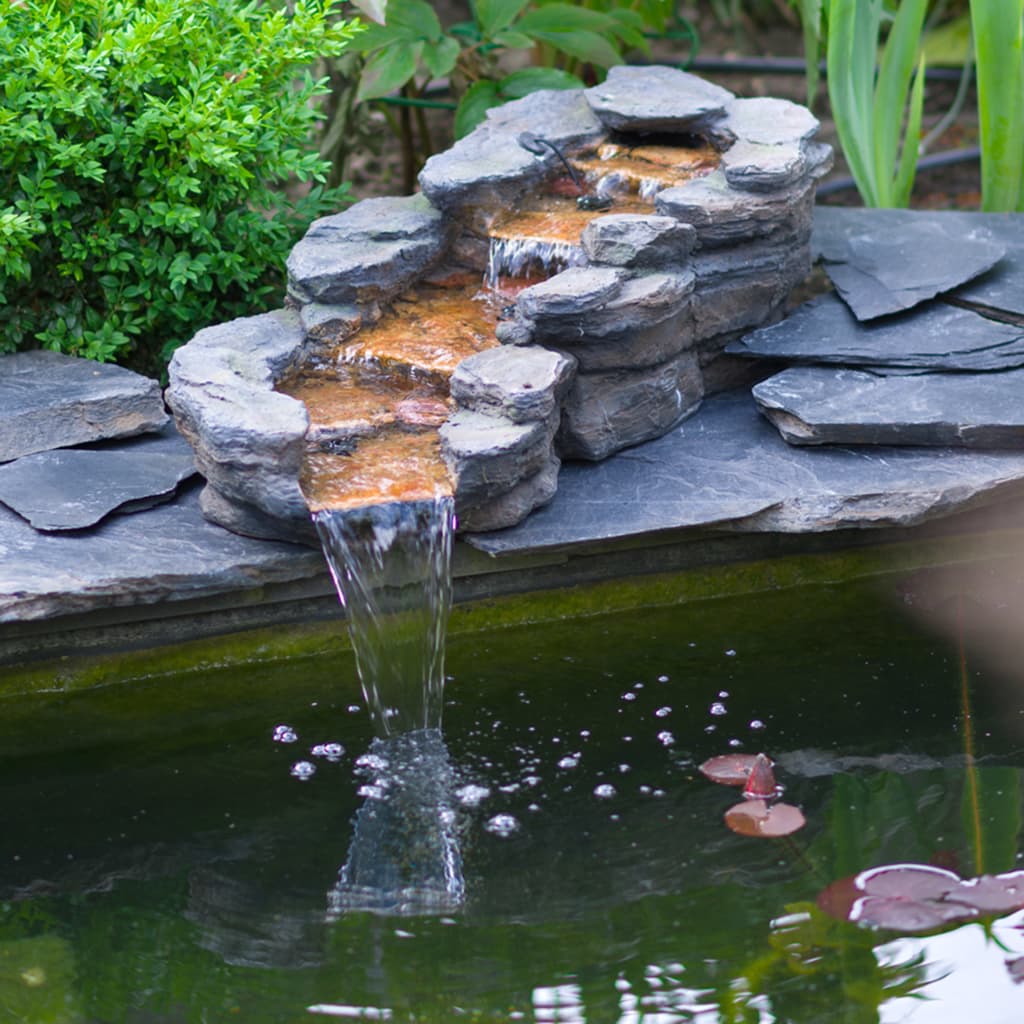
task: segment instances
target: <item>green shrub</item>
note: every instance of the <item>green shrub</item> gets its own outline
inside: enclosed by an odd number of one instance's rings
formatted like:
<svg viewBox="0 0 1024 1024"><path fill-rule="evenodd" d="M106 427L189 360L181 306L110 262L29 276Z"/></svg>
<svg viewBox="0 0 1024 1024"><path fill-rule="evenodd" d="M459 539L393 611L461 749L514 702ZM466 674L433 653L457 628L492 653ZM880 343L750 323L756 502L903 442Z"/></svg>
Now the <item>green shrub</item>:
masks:
<svg viewBox="0 0 1024 1024"><path fill-rule="evenodd" d="M284 257L310 220L344 202L344 188L328 190L316 184L294 201L282 192L285 181L321 182L328 167L305 146L318 115L314 98L325 90L307 71L315 57L340 54L358 29L335 15L336 0L292 0L286 10L276 1L241 3L236 0L13 0L0 6L0 352L43 347L104 361L116 359L153 373L198 327L264 309L280 298Z"/></svg>

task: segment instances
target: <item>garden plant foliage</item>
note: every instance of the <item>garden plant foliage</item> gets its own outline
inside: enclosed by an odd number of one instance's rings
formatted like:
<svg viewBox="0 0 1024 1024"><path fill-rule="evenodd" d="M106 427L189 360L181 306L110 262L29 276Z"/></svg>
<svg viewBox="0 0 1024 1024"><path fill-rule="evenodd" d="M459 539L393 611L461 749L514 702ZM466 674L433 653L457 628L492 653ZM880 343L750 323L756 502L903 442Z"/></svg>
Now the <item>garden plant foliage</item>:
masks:
<svg viewBox="0 0 1024 1024"><path fill-rule="evenodd" d="M294 0L285 7L274 0L244 4L234 0L15 0L0 7L0 352L43 347L104 361L118 360L152 372L198 329L212 322L263 310L280 295L284 257L311 219L344 203L345 190L320 187L327 167L306 145L318 114L313 100L325 87L307 71L316 57L341 54L359 29L337 15L337 0ZM306 194L292 201L280 189L290 179L315 182Z"/></svg>

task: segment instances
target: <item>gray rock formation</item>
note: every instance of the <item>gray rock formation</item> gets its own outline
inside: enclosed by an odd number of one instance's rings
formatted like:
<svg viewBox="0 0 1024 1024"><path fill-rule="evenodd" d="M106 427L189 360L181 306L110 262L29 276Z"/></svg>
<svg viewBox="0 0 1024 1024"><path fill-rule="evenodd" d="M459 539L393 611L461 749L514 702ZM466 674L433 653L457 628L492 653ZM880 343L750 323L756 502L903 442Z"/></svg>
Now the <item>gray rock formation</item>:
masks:
<svg viewBox="0 0 1024 1024"><path fill-rule="evenodd" d="M331 305L372 302L393 297L411 284L442 255L447 238L445 219L423 195L364 199L343 212L315 221L289 255L287 262L289 295L298 302Z"/></svg>
<svg viewBox="0 0 1024 1024"><path fill-rule="evenodd" d="M575 360L564 355L538 347L521 348L502 347L483 351L462 361L452 376L450 384L451 395L462 408L504 417L515 423L546 421L557 414L562 397L570 384L575 368Z"/></svg>
<svg viewBox="0 0 1024 1024"><path fill-rule="evenodd" d="M728 106L735 98L732 93L697 76L674 68L660 66L644 67L617 66L610 69L605 82L586 90L586 97L591 107L607 129L640 133L662 132L682 134L689 133L700 134L724 116Z"/></svg>
<svg viewBox="0 0 1024 1024"><path fill-rule="evenodd" d="M703 385L697 354L686 350L675 358L657 366L640 369L578 374L564 402L556 448L561 457L572 459L601 460L615 452L662 435L681 419L695 412L703 395Z"/></svg>
<svg viewBox="0 0 1024 1024"><path fill-rule="evenodd" d="M610 214L593 220L583 229L580 242L590 264L636 268L663 268L673 265L684 265L697 243L697 233L693 227L670 217L638 214Z"/></svg>
<svg viewBox="0 0 1024 1024"><path fill-rule="evenodd" d="M32 454L0 466L0 502L20 515L39 531L78 530L93 526L110 514L133 512L171 499L180 483L196 472L190 447L172 430L108 444L95 448L68 448Z"/></svg>
<svg viewBox="0 0 1024 1024"><path fill-rule="evenodd" d="M754 386L752 394L759 407L789 444L917 445L980 448L1024 448L1024 370L981 374L933 373L897 375L840 368L798 367L789 369Z"/></svg>
<svg viewBox="0 0 1024 1024"><path fill-rule="evenodd" d="M971 222L939 216L918 216L916 211L901 210L879 211L884 217L863 216L865 210L838 208L819 209L813 234L813 245L835 287L859 320L869 320L910 309L936 296L952 290L992 269L1006 255L1006 245L977 221ZM1009 305L1022 304L1018 296L1014 296Z"/></svg>
<svg viewBox="0 0 1024 1024"><path fill-rule="evenodd" d="M823 532L852 527L909 525L1022 492L1024 488L1024 453L877 447L864 448L790 447L758 412L749 394L735 393L707 398L699 413L660 438L596 464L563 464L557 493L551 503L514 528L492 534L470 535L465 539L472 546L493 555L520 554L651 532L691 528L744 531Z"/></svg>
<svg viewBox="0 0 1024 1024"><path fill-rule="evenodd" d="M504 529L520 522L537 509L551 501L557 490L560 466L560 462L553 454L535 474L520 481L509 490L502 494L473 506L462 503L458 513L459 529L463 532L478 532Z"/></svg>
<svg viewBox="0 0 1024 1024"><path fill-rule="evenodd" d="M999 323L974 313L938 302L869 324L861 324L839 298L829 293L807 303L780 324L754 331L726 349L737 354L779 359L792 363L966 371L994 371L1024 366L1024 327Z"/></svg>
<svg viewBox="0 0 1024 1024"><path fill-rule="evenodd" d="M363 314L356 304L328 305L312 302L301 307L299 312L302 325L308 341L313 344L327 346L340 343L355 334L363 324Z"/></svg>
<svg viewBox="0 0 1024 1024"><path fill-rule="evenodd" d="M734 140L744 140L752 144L770 146L806 143L812 140L820 126L818 121L807 107L786 100L768 97L737 98L727 105L725 119L717 128L720 133L727 133Z"/></svg>
<svg viewBox="0 0 1024 1024"><path fill-rule="evenodd" d="M49 351L31 351L0 356L0 463L30 454L112 438L133 436L160 429L168 420L158 382L111 364L102 364Z"/></svg>
<svg viewBox="0 0 1024 1024"><path fill-rule="evenodd" d="M604 131L581 92L576 90L543 90L486 112L486 121L445 151L429 158L419 176L420 188L434 205L447 211L471 202L503 205L514 201L555 167L557 158L552 154L537 158L517 142L520 133L528 131L557 145L568 146L599 138Z"/></svg>
<svg viewBox="0 0 1024 1024"><path fill-rule="evenodd" d="M310 417L302 403L272 390L275 383L301 354L305 337L298 314L290 311L278 311L214 326L200 331L191 342L176 351L169 368L170 384L166 395L182 433L192 445L200 472L224 498L253 506L269 516L304 527L309 515L297 481Z"/></svg>

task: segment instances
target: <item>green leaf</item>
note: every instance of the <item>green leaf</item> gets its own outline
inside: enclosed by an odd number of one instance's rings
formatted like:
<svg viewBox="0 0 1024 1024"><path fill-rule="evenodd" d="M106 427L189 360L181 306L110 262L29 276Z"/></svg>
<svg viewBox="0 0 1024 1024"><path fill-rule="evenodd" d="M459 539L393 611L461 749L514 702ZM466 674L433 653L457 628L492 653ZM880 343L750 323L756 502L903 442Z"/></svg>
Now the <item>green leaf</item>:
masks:
<svg viewBox="0 0 1024 1024"><path fill-rule="evenodd" d="M616 26L614 20L608 14L583 7L559 2L549 4L530 10L520 18L516 24L517 30L534 35L540 32L559 32L588 31L600 33L613 32Z"/></svg>
<svg viewBox="0 0 1024 1024"><path fill-rule="evenodd" d="M387 17L385 24L369 26L357 39L360 52L367 53L402 42L413 43L421 41L438 42L444 34L441 25L433 8L422 0L388 0Z"/></svg>
<svg viewBox="0 0 1024 1024"><path fill-rule="evenodd" d="M357 94L357 101L364 101L389 95L399 89L409 81L415 73L424 44L420 42L398 44L375 54L368 62L361 77Z"/></svg>
<svg viewBox="0 0 1024 1024"><path fill-rule="evenodd" d="M481 36L487 39L491 39L499 32L508 28L526 6L529 0L476 0L473 4L474 12Z"/></svg>
<svg viewBox="0 0 1024 1024"><path fill-rule="evenodd" d="M487 80L483 80L475 83L467 90L460 101L455 114L454 128L455 138L461 138L483 121L487 110L501 103L497 83Z"/></svg>
<svg viewBox="0 0 1024 1024"><path fill-rule="evenodd" d="M622 62L622 55L608 40L595 32L580 30L567 32L545 31L536 31L532 33L535 38L552 46L557 50L579 60L603 68L607 68Z"/></svg>
<svg viewBox="0 0 1024 1024"><path fill-rule="evenodd" d="M510 49L528 49L533 46L533 41L527 34L513 30L505 30L495 35L492 41L496 44Z"/></svg>
<svg viewBox="0 0 1024 1024"><path fill-rule="evenodd" d="M445 36L437 44L428 44L424 46L421 59L432 78L443 78L450 74L456 64L461 53L461 48L457 40L449 36Z"/></svg>
<svg viewBox="0 0 1024 1024"><path fill-rule="evenodd" d="M914 182L919 155L924 93L925 71L925 62L923 54L918 65L911 93L908 119L904 135L903 147L892 190L891 200L893 206L908 207Z"/></svg>
<svg viewBox="0 0 1024 1024"><path fill-rule="evenodd" d="M520 98L530 93L543 89L571 89L582 88L585 84L577 76L558 68L528 67L512 73L498 82L498 90L503 101Z"/></svg>

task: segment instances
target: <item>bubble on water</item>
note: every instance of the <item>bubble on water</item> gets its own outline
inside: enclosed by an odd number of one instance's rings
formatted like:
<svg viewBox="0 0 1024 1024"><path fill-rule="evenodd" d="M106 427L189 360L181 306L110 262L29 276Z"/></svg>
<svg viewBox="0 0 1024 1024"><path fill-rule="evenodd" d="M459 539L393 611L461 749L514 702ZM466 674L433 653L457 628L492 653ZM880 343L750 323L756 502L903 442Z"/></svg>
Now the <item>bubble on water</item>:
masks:
<svg viewBox="0 0 1024 1024"><path fill-rule="evenodd" d="M727 714L727 708L723 703L716 701L709 706L709 713L713 716L722 716Z"/></svg>
<svg viewBox="0 0 1024 1024"><path fill-rule="evenodd" d="M644 686L643 682L637 682L636 684L635 682L633 689L638 691L644 688Z"/></svg>
<svg viewBox="0 0 1024 1024"><path fill-rule="evenodd" d="M575 754L564 757L557 762L557 766L561 769L572 769L577 767L579 763L579 754Z"/></svg>
<svg viewBox="0 0 1024 1024"><path fill-rule="evenodd" d="M520 787L519 783L515 782L503 785L498 787L499 791L506 794L515 793Z"/></svg>
<svg viewBox="0 0 1024 1024"><path fill-rule="evenodd" d="M359 704L349 704L346 709L348 713L353 714L360 712L361 708Z"/></svg>
<svg viewBox="0 0 1024 1024"><path fill-rule="evenodd" d="M749 724L749 729L756 731L762 730L766 728L766 726L764 722L758 719L753 719Z"/></svg>
<svg viewBox="0 0 1024 1024"><path fill-rule="evenodd" d="M651 793L651 787L648 785L641 785L639 788L639 792L646 795Z"/></svg>
<svg viewBox="0 0 1024 1024"><path fill-rule="evenodd" d="M728 746L732 748L738 748L743 746L743 741L737 738L732 738L728 740Z"/></svg>
<svg viewBox="0 0 1024 1024"><path fill-rule="evenodd" d="M723 700L728 699L730 695L729 691L721 690L718 694L719 699Z"/></svg>
<svg viewBox="0 0 1024 1024"><path fill-rule="evenodd" d="M357 791L358 796L369 799L383 799L387 791L387 787L378 785L372 785L366 784L359 787Z"/></svg>
<svg viewBox="0 0 1024 1024"><path fill-rule="evenodd" d="M621 699L625 701L632 701L636 700L636 693L629 691L622 695Z"/></svg>
<svg viewBox="0 0 1024 1024"><path fill-rule="evenodd" d="M378 755L370 753L365 753L355 760L355 765L357 768L375 772L382 772L390 766L388 760Z"/></svg>
<svg viewBox="0 0 1024 1024"><path fill-rule="evenodd" d="M292 728L284 723L275 727L272 738L274 742L285 743L292 743L297 741L298 737Z"/></svg>
<svg viewBox="0 0 1024 1024"><path fill-rule="evenodd" d="M587 729L584 729L579 732L580 737L585 738L589 738L591 734L591 731Z"/></svg>
<svg viewBox="0 0 1024 1024"><path fill-rule="evenodd" d="M629 772L632 770L632 766L628 764L623 763L618 765L618 770L620 774L624 774Z"/></svg>
<svg viewBox="0 0 1024 1024"><path fill-rule="evenodd" d="M542 777L535 775L528 775L523 778L523 784L532 788L540 784Z"/></svg>
<svg viewBox="0 0 1024 1024"><path fill-rule="evenodd" d="M674 735L669 731L666 730L658 732L657 739L665 746L670 746L675 742Z"/></svg>
<svg viewBox="0 0 1024 1024"><path fill-rule="evenodd" d="M534 803L528 804L527 810L532 812L536 812L540 810L540 805Z"/></svg>
<svg viewBox="0 0 1024 1024"><path fill-rule="evenodd" d="M730 648L724 652L727 657L732 657L736 656L736 650Z"/></svg>
<svg viewBox="0 0 1024 1024"><path fill-rule="evenodd" d="M490 789L484 786L468 784L455 791L455 795L461 804L466 807L473 807L477 806L490 795Z"/></svg>
<svg viewBox="0 0 1024 1024"><path fill-rule="evenodd" d="M704 732L708 734L715 732L717 728L717 726L713 724L710 724L704 727Z"/></svg>
<svg viewBox="0 0 1024 1024"><path fill-rule="evenodd" d="M659 798L665 796L665 791L662 789L654 789L652 792L652 796Z"/></svg>
<svg viewBox="0 0 1024 1024"><path fill-rule="evenodd" d="M308 761L298 761L292 765L290 772L292 776L302 780L306 780L316 773L316 766Z"/></svg>
<svg viewBox="0 0 1024 1024"><path fill-rule="evenodd" d="M664 706L657 709L654 713L656 717L663 718L668 716L672 712L672 708L668 706Z"/></svg>
<svg viewBox="0 0 1024 1024"><path fill-rule="evenodd" d="M602 799L607 799L616 796L616 788L610 784L605 783L603 784L599 784L594 790L594 795Z"/></svg>
<svg viewBox="0 0 1024 1024"><path fill-rule="evenodd" d="M330 742L331 743L318 744L311 748L311 755L315 757L323 757L332 762L339 761L345 752L344 748L340 743Z"/></svg>
<svg viewBox="0 0 1024 1024"><path fill-rule="evenodd" d="M656 680L660 683L666 683L670 681L670 677L667 675L659 675Z"/></svg>
<svg viewBox="0 0 1024 1024"><path fill-rule="evenodd" d="M486 824L485 829L489 832L497 836L506 837L511 835L520 829L520 823L513 815L505 813L494 815Z"/></svg>

